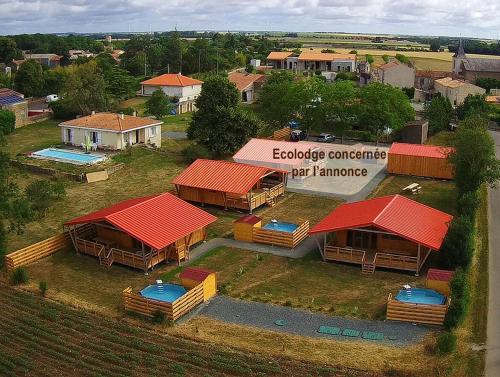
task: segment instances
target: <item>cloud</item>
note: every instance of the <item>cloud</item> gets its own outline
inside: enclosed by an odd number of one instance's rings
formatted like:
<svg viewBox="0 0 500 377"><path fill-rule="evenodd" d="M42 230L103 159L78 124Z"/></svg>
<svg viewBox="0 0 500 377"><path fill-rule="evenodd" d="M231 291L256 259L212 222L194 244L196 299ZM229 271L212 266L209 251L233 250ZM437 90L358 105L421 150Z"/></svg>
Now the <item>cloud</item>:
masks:
<svg viewBox="0 0 500 377"><path fill-rule="evenodd" d="M132 0L124 1L108 0L0 0L0 34L44 32L90 32L168 30L176 27L180 30L271 30L294 31L334 31L432 35L454 35L491 37L498 38L497 31L500 27L500 2L496 0L378 0L355 1L351 0Z"/></svg>

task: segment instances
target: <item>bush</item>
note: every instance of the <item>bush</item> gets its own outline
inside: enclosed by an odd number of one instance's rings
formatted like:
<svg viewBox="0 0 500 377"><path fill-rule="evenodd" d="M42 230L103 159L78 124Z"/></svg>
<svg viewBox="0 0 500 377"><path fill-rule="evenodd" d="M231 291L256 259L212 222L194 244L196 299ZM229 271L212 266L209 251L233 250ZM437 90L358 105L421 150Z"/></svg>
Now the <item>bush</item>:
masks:
<svg viewBox="0 0 500 377"><path fill-rule="evenodd" d="M132 107L125 107L127 108L120 109L120 112L124 114L125 115L133 115L136 110Z"/></svg>
<svg viewBox="0 0 500 377"><path fill-rule="evenodd" d="M73 119L79 114L78 110L74 109L68 100L62 99L59 100L54 102L51 102L50 105L49 105L53 112L54 118L64 120Z"/></svg>
<svg viewBox="0 0 500 377"><path fill-rule="evenodd" d="M24 284L28 283L29 279L28 271L23 267L17 267L17 268L13 270L10 276L10 281L11 285L17 285Z"/></svg>
<svg viewBox="0 0 500 377"><path fill-rule="evenodd" d="M469 216L459 216L454 218L450 226L441 250L442 264L445 268L453 269L460 267L467 269L471 264L474 248L473 222Z"/></svg>
<svg viewBox="0 0 500 377"><path fill-rule="evenodd" d="M458 209L459 215L467 217L473 222L480 201L479 196L477 191L469 191L460 196L458 203Z"/></svg>
<svg viewBox="0 0 500 377"><path fill-rule="evenodd" d="M166 322L166 314L163 312L159 310L156 310L153 314L152 321L153 323L158 324L162 324Z"/></svg>
<svg viewBox="0 0 500 377"><path fill-rule="evenodd" d="M442 355L451 353L455 351L456 347L456 336L454 333L450 332L444 332L439 335L439 336L437 340L436 345L438 353Z"/></svg>
<svg viewBox="0 0 500 377"><path fill-rule="evenodd" d="M445 318L444 323L445 329L451 329L456 328L460 324L461 324L465 317L470 299L470 289L468 281L467 273L458 268L450 285L451 291L451 303Z"/></svg>
<svg viewBox="0 0 500 377"><path fill-rule="evenodd" d="M195 161L196 159L200 158L205 159L209 159L211 158L211 154L209 150L205 147L202 145L195 143L188 145L187 147L183 149L182 153L187 162L191 163Z"/></svg>
<svg viewBox="0 0 500 377"><path fill-rule="evenodd" d="M14 131L16 118L14 113L8 110L1 110L0 108L0 136L9 134Z"/></svg>
<svg viewBox="0 0 500 377"><path fill-rule="evenodd" d="M413 87L409 88L402 88L403 92L407 95L410 100L412 100L414 97L415 92L415 88Z"/></svg>
<svg viewBox="0 0 500 377"><path fill-rule="evenodd" d="M48 285L46 281L40 281L39 283L39 287L40 295L43 297L45 297L48 289Z"/></svg>

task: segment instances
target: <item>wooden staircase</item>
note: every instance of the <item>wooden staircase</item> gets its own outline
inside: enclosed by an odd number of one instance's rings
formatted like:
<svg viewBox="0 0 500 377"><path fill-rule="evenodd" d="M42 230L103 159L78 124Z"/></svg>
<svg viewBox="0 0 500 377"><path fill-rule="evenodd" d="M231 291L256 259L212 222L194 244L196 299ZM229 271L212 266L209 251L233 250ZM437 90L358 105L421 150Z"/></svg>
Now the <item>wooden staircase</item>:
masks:
<svg viewBox="0 0 500 377"><path fill-rule="evenodd" d="M102 266L109 268L113 263L114 262L113 257L113 252L111 248L106 254L105 249L103 249L99 252L98 257L99 255L99 264Z"/></svg>
<svg viewBox="0 0 500 377"><path fill-rule="evenodd" d="M276 203L276 197L266 196L266 205L270 207L273 207Z"/></svg>
<svg viewBox="0 0 500 377"><path fill-rule="evenodd" d="M372 262L364 262L362 265L362 273L369 274L373 274L375 270L376 265Z"/></svg>

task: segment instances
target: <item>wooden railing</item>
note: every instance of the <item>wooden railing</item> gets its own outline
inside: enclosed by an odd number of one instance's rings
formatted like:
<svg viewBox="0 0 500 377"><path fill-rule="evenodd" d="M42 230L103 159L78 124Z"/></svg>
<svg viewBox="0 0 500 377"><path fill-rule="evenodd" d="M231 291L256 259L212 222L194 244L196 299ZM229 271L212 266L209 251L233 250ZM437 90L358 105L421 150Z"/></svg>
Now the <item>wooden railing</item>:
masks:
<svg viewBox="0 0 500 377"><path fill-rule="evenodd" d="M105 248L105 246L99 243L92 241L87 240L80 238L76 238L76 246L78 250L78 252L98 257L100 257L99 253L102 253Z"/></svg>
<svg viewBox="0 0 500 377"><path fill-rule="evenodd" d="M261 243L284 247L289 248L293 248L300 244L304 239L308 237L309 227L309 221L306 221L301 224L292 232L286 232L275 230L253 227L253 241L257 243Z"/></svg>
<svg viewBox="0 0 500 377"><path fill-rule="evenodd" d="M285 193L285 187L283 183L280 183L260 193L253 193L251 197L251 208L253 209L265 204L268 199L272 199L277 197Z"/></svg>
<svg viewBox="0 0 500 377"><path fill-rule="evenodd" d="M410 256L394 254L386 253L375 253L374 264L378 267L393 268L403 270L413 271L417 271L418 265L418 258Z"/></svg>
<svg viewBox="0 0 500 377"><path fill-rule="evenodd" d="M324 256L325 260L331 260L345 262L360 264L364 263L366 251L346 247L326 246L325 249Z"/></svg>
<svg viewBox="0 0 500 377"><path fill-rule="evenodd" d="M125 310L141 314L148 317L152 317L156 311L160 311L166 314L167 318L171 321L175 321L193 309L204 301L204 285L201 283L171 303L154 300L146 298L137 293L133 293L131 287L126 288L122 293Z"/></svg>
<svg viewBox="0 0 500 377"><path fill-rule="evenodd" d="M442 325L446 314L451 302L449 297L444 305L430 305L401 302L393 298L391 293L388 297L386 318L389 320L436 325Z"/></svg>

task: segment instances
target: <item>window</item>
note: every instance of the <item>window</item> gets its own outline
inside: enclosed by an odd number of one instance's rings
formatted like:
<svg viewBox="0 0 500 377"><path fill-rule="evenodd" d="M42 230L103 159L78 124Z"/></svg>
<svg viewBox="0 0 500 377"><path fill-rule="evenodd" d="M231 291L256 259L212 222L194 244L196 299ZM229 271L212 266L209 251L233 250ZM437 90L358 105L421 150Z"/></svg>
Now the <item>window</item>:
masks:
<svg viewBox="0 0 500 377"><path fill-rule="evenodd" d="M154 127L150 127L150 131L149 133L151 137L152 137L156 136L156 126L152 126Z"/></svg>
<svg viewBox="0 0 500 377"><path fill-rule="evenodd" d="M73 130L69 128L67 128L65 134L65 142L70 143L74 142L73 141Z"/></svg>

